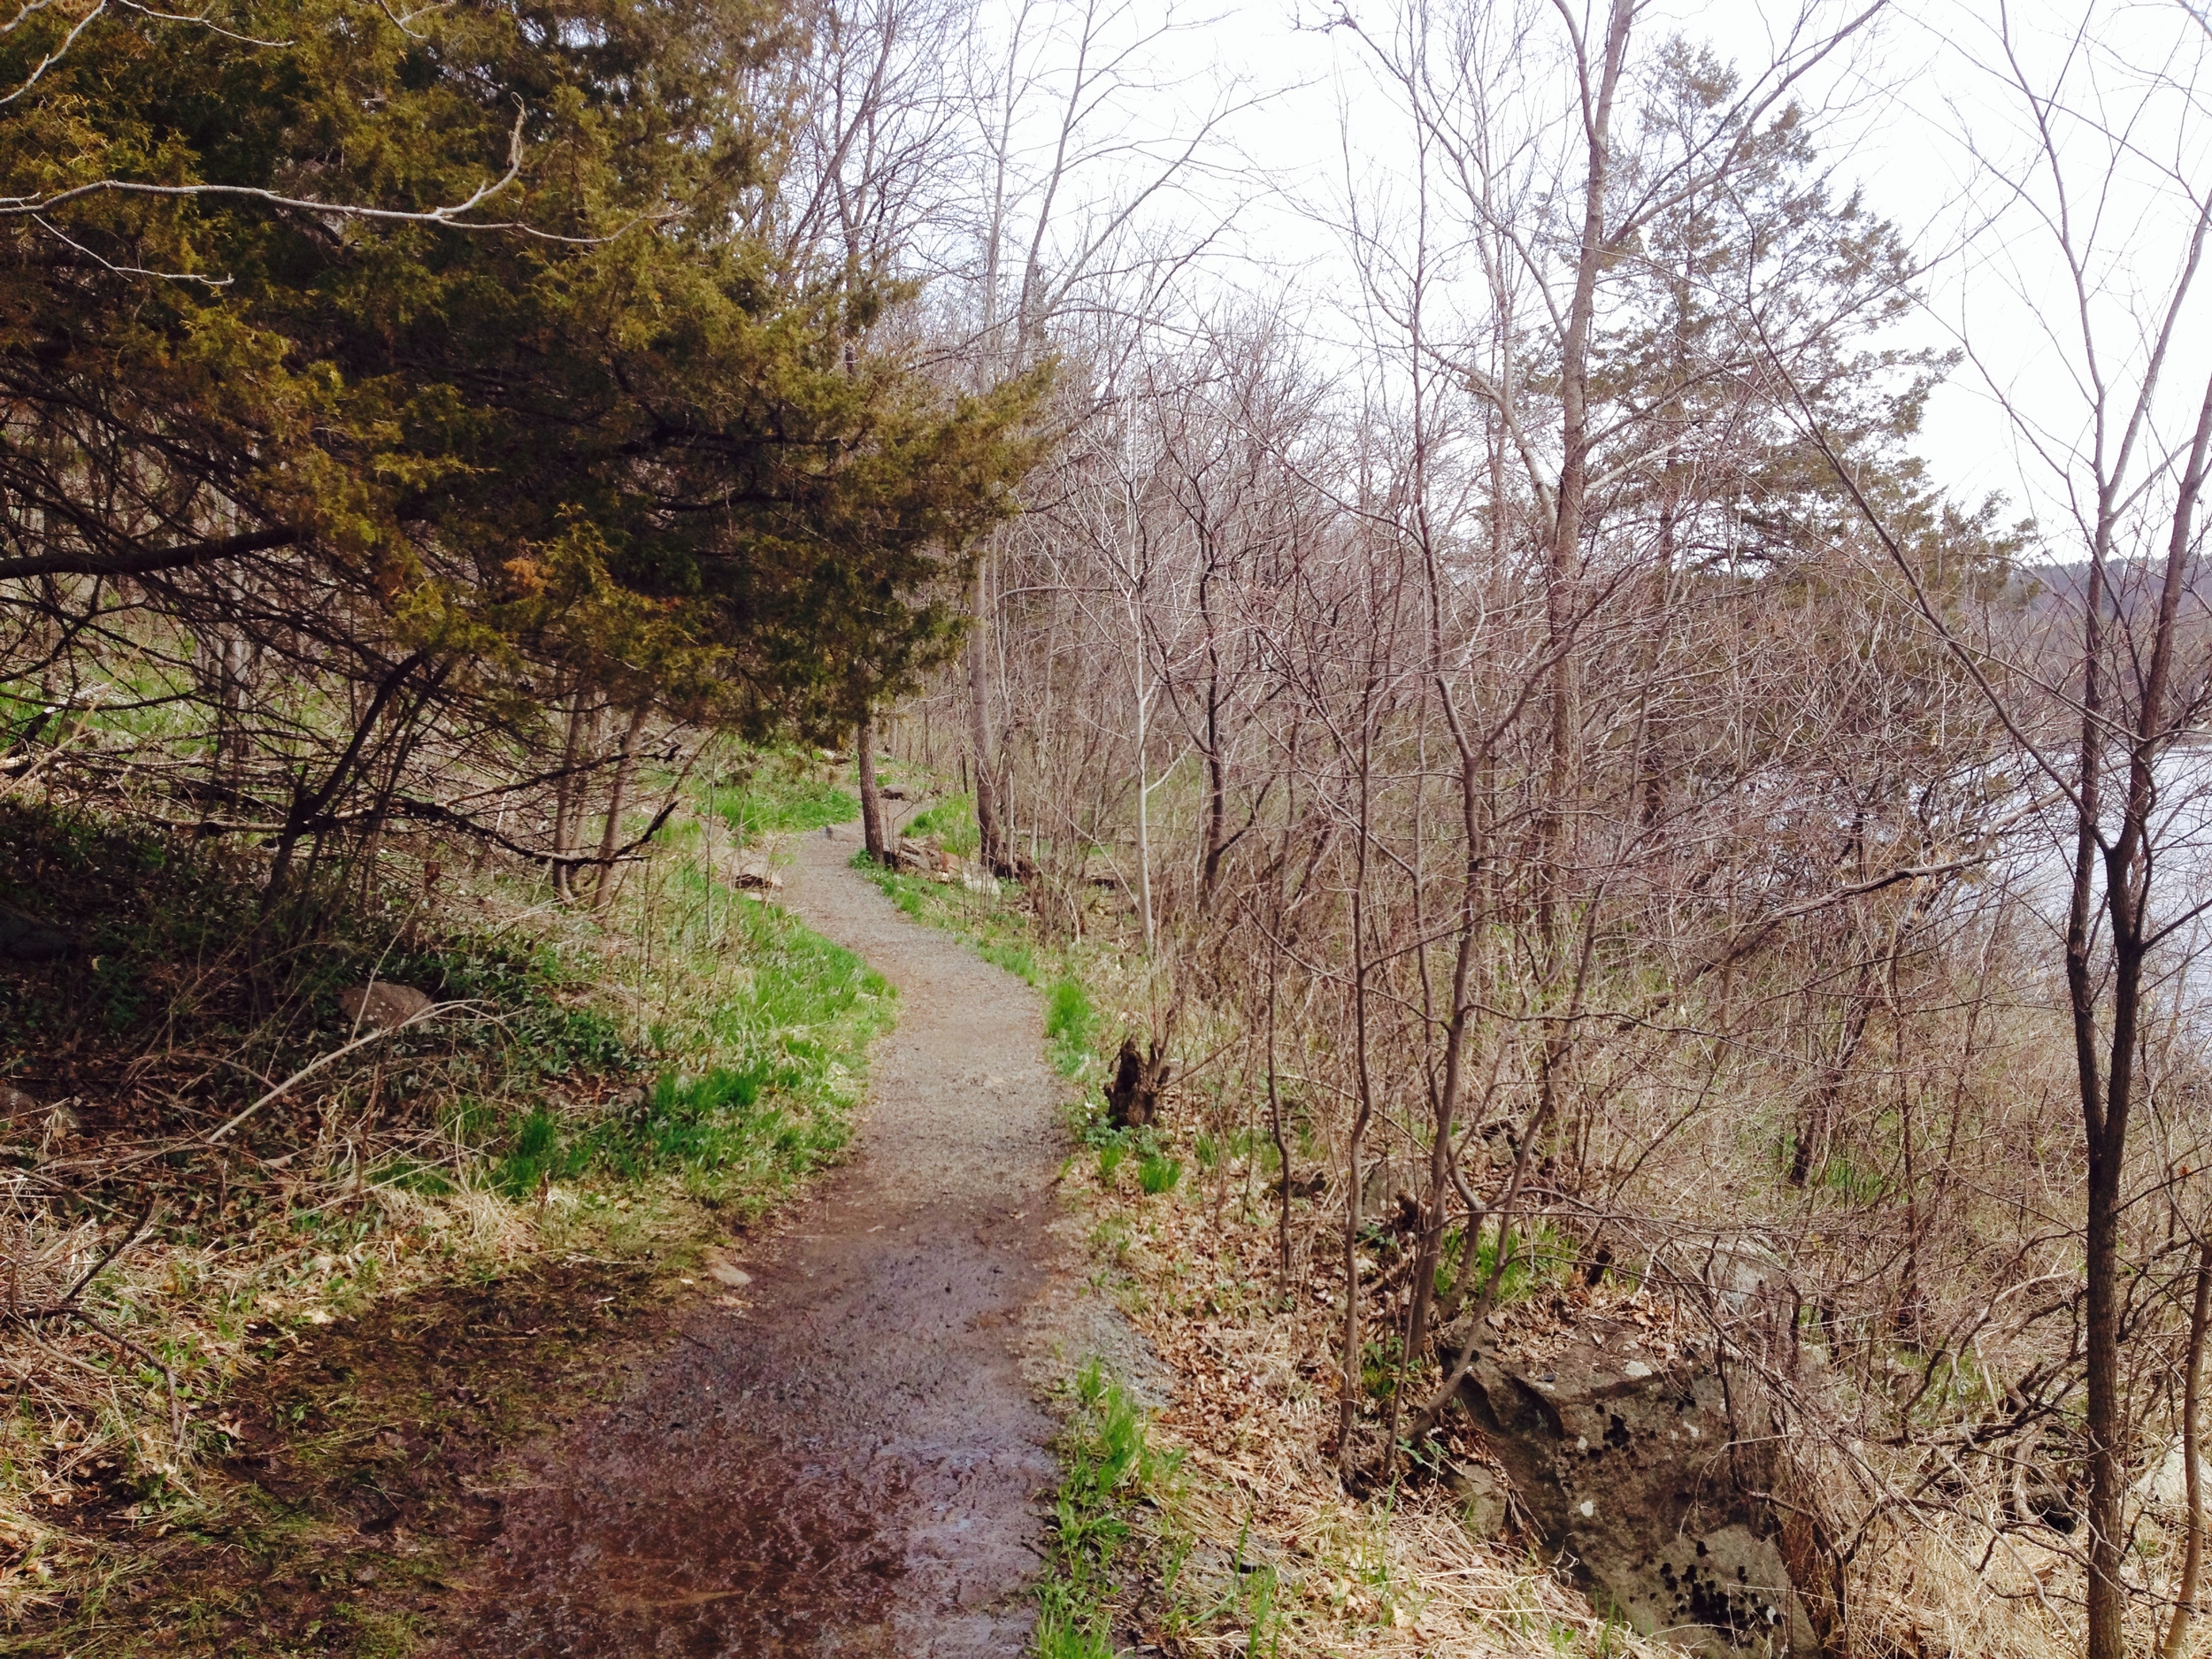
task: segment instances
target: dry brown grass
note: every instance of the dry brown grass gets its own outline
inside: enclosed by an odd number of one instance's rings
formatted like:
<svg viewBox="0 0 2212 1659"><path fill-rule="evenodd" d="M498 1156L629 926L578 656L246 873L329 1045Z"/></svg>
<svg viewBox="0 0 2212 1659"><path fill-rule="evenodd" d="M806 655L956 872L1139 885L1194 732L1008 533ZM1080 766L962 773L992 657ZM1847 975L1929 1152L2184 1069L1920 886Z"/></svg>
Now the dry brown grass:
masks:
<svg viewBox="0 0 2212 1659"><path fill-rule="evenodd" d="M434 1283L485 1280L545 1256L623 1260L658 1254L781 1191L795 1174L766 1156L702 1199L696 1182L677 1167L569 1172L518 1191L499 1171L507 1127L527 1110L583 1126L614 1107L621 1078L488 1066L481 1048L452 1048L436 1024L321 1073L219 1150L185 1124L157 1124L152 1135L126 1116L87 1110L88 1126L16 1147L19 1169L1 1171L0 1320L0 1631L96 1597L165 1535L218 1515L230 1496L214 1469L242 1432L226 1403L239 1384L314 1328ZM435 904L419 907L411 929L430 941L446 929L557 965L552 1005L602 1013L643 1066L694 1071L741 1061L781 1036L721 1018L755 989L756 963L730 924L740 896L703 884L694 844L680 836L628 879L614 906L595 916L551 903L534 872L464 871L451 856ZM145 1232L86 1287L80 1305L92 1318L21 1316L53 1307L143 1213L132 1180L136 1171L159 1174L157 1202ZM791 1110L839 1114L858 1094L854 1069L832 1060ZM411 1085L403 1111L388 1104L403 1071ZM401 849L403 870L436 849Z"/></svg>
<svg viewBox="0 0 2212 1659"><path fill-rule="evenodd" d="M1158 1486L1133 1613L1149 1636L1185 1653L1279 1652L1286 1655L1661 1655L1670 1650L1601 1619L1551 1564L1521 1541L1478 1536L1461 1503L1440 1480L1409 1479L1386 1496L1361 1502L1346 1494L1334 1463L1336 1297L1307 1267L1288 1308L1279 1294L1272 1218L1246 1202L1257 1186L1248 1160L1231 1157L1158 1196L1141 1193L1131 1159L1102 1180L1094 1156L1077 1161L1064 1186L1080 1196L1078 1225L1113 1271L1121 1307L1164 1367L1166 1400L1150 1423L1150 1446L1179 1459L1179 1473ZM1225 1601L1238 1553L1278 1572L1279 1622L1259 1627ZM1186 1131L1169 1142L1187 1161L1195 1138ZM1462 1461L1479 1458L1479 1447L1462 1440L1450 1448ZM1187 1559L1174 1589L1159 1586L1178 1558Z"/></svg>

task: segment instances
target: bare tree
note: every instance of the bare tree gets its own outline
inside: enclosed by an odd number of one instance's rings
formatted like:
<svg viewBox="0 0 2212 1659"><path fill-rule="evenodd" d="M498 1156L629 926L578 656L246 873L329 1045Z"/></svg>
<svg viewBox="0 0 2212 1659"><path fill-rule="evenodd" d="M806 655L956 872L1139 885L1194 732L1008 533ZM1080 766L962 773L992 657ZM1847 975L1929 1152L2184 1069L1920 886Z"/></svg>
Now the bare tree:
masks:
<svg viewBox="0 0 2212 1659"><path fill-rule="evenodd" d="M2070 393L2055 405L2047 387L2030 398L1990 371L1993 342L1968 340L2032 471L2028 488L2064 527L2047 530L2055 553L2078 561L2052 583L2048 638L1971 635L1927 597L1922 572L1879 508L1837 466L1928 621L1982 686L2030 768L2062 801L2068 874L2062 925L2063 982L2087 1171L2081 1246L2085 1289L2087 1654L2114 1659L2127 1651L2126 1502L2133 1432L2122 1364L2130 1293L2123 1234L2147 1024L2161 995L2185 995L2189 974L2170 958L2187 943L2200 899L2189 879L2190 799L2202 787L2176 747L2204 718L2212 660L2187 619L2212 437L2212 374L2190 363L2186 323L2212 221L2212 186L2187 164L2205 138L2189 76L2207 60L2203 20L2184 11L2141 43L2094 5L2048 36L2024 28L2006 12L1959 52L2008 102L2023 142L2009 154L1994 134L1972 140L2009 211L1999 221L2032 234L2068 301L2062 308L2029 303ZM2130 196L2151 216L2116 226L2101 206ZM2139 235L2150 224L2171 239Z"/></svg>

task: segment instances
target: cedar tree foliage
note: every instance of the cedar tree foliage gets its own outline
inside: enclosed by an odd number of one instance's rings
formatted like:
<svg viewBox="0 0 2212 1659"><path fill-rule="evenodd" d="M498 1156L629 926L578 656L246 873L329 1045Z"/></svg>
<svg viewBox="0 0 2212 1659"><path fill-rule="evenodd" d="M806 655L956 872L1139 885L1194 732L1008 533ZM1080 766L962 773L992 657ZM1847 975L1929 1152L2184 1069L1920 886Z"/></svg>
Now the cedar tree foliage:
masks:
<svg viewBox="0 0 2212 1659"><path fill-rule="evenodd" d="M1033 458L1039 375L953 397L876 342L910 291L849 265L821 279L776 224L802 31L772 0L462 0L403 12L374 0L237 0L185 20L106 0L27 6L0 39L0 487L7 495L0 612L12 611L7 676L21 684L97 634L142 640L150 614L187 642L237 631L303 670L464 699L525 724L550 683L760 734L833 731L855 677L893 688L950 646L965 553Z"/></svg>

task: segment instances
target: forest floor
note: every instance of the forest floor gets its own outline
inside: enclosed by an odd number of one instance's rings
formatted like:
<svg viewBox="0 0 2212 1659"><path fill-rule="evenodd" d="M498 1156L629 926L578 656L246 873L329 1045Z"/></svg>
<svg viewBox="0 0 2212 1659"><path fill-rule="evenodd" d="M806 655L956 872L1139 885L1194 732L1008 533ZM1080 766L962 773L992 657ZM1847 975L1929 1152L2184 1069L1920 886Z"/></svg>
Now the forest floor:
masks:
<svg viewBox="0 0 2212 1659"><path fill-rule="evenodd" d="M457 1162L445 1198L382 1185L304 1182L265 1228L296 1240L290 1256L228 1233L237 1286L196 1264L188 1233L134 1253L107 1300L149 1331L241 1331L239 1354L196 1361L196 1462L175 1474L131 1449L161 1401L73 1424L19 1399L0 1463L23 1502L0 1504L0 1586L49 1590L19 1623L0 1618L0 1654L406 1655L995 1655L1618 1654L1641 1651L1521 1549L1492 1541L1440 1486L1405 1486L1372 1506L1348 1500L1328 1468L1327 1296L1283 1308L1271 1260L1273 1166L1236 1091L1187 1087L1171 1124L1134 1137L1098 1122L1095 1086L1114 1041L1143 1021L1142 958L1104 925L1077 947L1049 945L1016 894L853 867L854 833L782 823L780 905L721 886L712 846L671 849L642 933L683 995L623 993L639 963L613 955L592 992L682 1014L652 1040L663 1072L626 1116L541 1103L577 1087L565 1047L505 1082L514 1121ZM272 1125L257 1167L283 1173L315 1122ZM379 1250L409 1269L371 1294L340 1282ZM442 1252L422 1241L466 1223L494 1244ZM461 1050L447 1064L488 1088L483 1059ZM299 1228L345 1219L349 1249ZM687 1059L690 1025L723 1034Z"/></svg>
<svg viewBox="0 0 2212 1659"><path fill-rule="evenodd" d="M775 1206L637 1202L643 1232L618 1249L588 1233L304 1327L243 1374L222 1401L227 1449L204 1471L204 1508L156 1540L132 1504L105 1521L81 1502L79 1526L113 1532L111 1554L129 1579L58 1624L0 1634L0 1652L50 1654L515 1655L881 1655L885 1659L1010 1659L1031 1649L1061 1425L1041 1401L1102 1353L1118 1377L1143 1370L1125 1323L1083 1283L1081 1247L1056 1222L1069 1084L1043 1060L1043 999L950 934L909 920L849 862L856 841L849 828L779 837L780 909L887 980L897 1025L870 1045L848 1160Z"/></svg>

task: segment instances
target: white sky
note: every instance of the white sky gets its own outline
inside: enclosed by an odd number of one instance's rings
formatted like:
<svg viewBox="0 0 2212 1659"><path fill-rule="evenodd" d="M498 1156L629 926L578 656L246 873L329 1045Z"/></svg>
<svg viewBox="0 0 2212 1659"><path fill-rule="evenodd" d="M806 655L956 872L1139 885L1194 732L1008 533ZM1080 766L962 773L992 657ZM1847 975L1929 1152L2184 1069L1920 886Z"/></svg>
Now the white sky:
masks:
<svg viewBox="0 0 2212 1659"><path fill-rule="evenodd" d="M1831 72L1816 95L1832 103L1837 168L1932 258L1927 308L1903 343L1968 347L1974 358L1933 401L1919 447L1942 480L1963 498L1997 490L2050 523L2064 512L2065 491L2047 456L2024 449L1992 390L2002 389L2062 447L2080 435L2079 363L2073 299L2032 199L2004 193L1988 163L2017 159L2033 135L2017 94L2002 85L1996 23L2005 17L2032 76L2050 79L2083 12L2062 0L2032 0L2004 12L1995 0L1901 0ZM2119 346L2108 372L2124 380L2144 333L2133 325L2175 272L2191 216L2181 190L2155 174L2168 166L2200 195L2212 187L2212 84L2141 103L2142 76L2174 63L2203 66L2209 38L2176 0L2110 0L2095 7L2096 53L2074 58L2068 85L2078 105L2127 128L2129 179L2103 196L2096 232L2099 325ZM1223 73L1270 96L1234 121L1235 144L1296 196L1328 203L1341 196L1347 120L1363 160L1382 163L1399 139L1368 84L1360 45L1347 33L1298 27L1322 15L1317 0L1242 0L1181 39L1172 69L1189 71L1191 96ZM1325 299L1343 279L1333 235L1283 202L1248 206L1237 214L1235 238L1270 267L1295 272ZM1754 69L1767 60L1771 11L1756 0L1697 5L1677 1L1647 12L1639 27L1645 41L1675 32L1709 40L1721 55ZM2183 328L2181 361L2167 378L2163 431L2185 431L2212 357L2212 274ZM2099 142L2077 121L2063 142L2069 169L2102 173ZM1282 280L1253 265L1241 280L1261 288ZM1353 4L1362 17L1387 2Z"/></svg>

